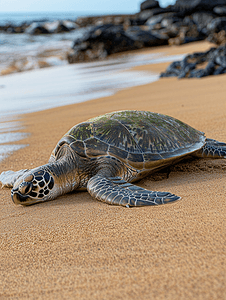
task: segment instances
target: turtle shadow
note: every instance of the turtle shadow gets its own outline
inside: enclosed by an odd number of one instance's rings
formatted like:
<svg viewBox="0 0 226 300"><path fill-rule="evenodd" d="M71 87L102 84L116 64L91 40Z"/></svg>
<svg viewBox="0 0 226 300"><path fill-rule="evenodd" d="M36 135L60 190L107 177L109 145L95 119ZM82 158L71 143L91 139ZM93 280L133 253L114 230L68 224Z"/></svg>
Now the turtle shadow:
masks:
<svg viewBox="0 0 226 300"><path fill-rule="evenodd" d="M172 173L195 173L199 172L205 173L222 172L226 172L226 159L222 159L198 158L189 157L176 164L162 169L156 172L152 173L141 180L140 183L144 181L150 180L153 181L161 181L169 178Z"/></svg>

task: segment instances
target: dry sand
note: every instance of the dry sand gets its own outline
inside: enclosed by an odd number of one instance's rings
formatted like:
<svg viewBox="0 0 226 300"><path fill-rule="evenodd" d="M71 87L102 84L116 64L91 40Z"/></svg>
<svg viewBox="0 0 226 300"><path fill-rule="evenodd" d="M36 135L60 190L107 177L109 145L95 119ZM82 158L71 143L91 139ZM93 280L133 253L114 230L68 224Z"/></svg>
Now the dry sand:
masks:
<svg viewBox="0 0 226 300"><path fill-rule="evenodd" d="M173 168L168 179L163 175L151 176L138 183L142 187L154 190L169 191L181 196L182 200L174 204L156 207L126 208L104 204L95 200L86 192L75 192L61 197L54 201L27 207L15 206L10 199L10 192L7 188L0 191L1 235L0 261L1 265L0 282L0 299L161 299L226 299L225 218L225 203L226 185L225 181L226 163L224 159L218 160L202 160L188 161ZM30 146L15 153L1 163L0 170L30 168L46 163L53 148L62 135L73 125L94 116L117 110L132 109L153 111L173 116L206 133L207 137L226 141L226 75L200 79L180 80L173 78L160 80L154 83L121 91L110 97L26 115L21 118L31 135L21 142L30 144ZM207 43L197 43L179 47L167 48L170 54L208 49ZM141 67L146 70L164 71L166 64Z"/></svg>

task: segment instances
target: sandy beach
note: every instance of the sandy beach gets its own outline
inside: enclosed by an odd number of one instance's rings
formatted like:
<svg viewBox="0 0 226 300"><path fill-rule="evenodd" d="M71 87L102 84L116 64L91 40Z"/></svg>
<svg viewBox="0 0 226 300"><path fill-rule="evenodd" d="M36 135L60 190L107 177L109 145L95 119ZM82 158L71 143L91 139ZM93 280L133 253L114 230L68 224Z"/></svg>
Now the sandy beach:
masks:
<svg viewBox="0 0 226 300"><path fill-rule="evenodd" d="M165 173L150 176L137 183L141 187L152 190L167 191L180 195L182 199L174 204L155 207L145 207L128 209L99 202L91 197L87 192L76 192L65 195L53 201L26 207L14 205L10 198L10 189L0 189L0 233L1 239L0 254L0 299L162 299L225 299L226 292L225 219L225 203L226 185L225 180L226 160L197 159L184 161L172 168L168 179ZM0 163L0 171L35 167L46 163L57 142L65 132L75 124L108 112L127 109L144 110L166 114L181 120L199 130L205 132L207 137L226 142L226 74L199 79L187 79L165 78L146 85L125 89L109 97L23 115L20 120L25 127L22 131L31 133L27 138L17 143L29 144L29 146L18 151ZM156 52L163 51L170 55L206 50L211 46L206 41L181 46L156 48L142 51ZM148 65L134 68L147 71L156 72L164 71L168 63Z"/></svg>

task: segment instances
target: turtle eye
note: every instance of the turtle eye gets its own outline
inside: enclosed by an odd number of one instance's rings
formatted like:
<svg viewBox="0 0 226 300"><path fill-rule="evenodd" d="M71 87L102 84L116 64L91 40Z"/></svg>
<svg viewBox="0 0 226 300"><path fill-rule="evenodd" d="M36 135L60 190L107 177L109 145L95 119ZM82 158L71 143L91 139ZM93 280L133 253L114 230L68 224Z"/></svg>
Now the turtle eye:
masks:
<svg viewBox="0 0 226 300"><path fill-rule="evenodd" d="M32 189L32 183L30 182L22 182L19 187L18 190L22 195L25 195L29 193Z"/></svg>

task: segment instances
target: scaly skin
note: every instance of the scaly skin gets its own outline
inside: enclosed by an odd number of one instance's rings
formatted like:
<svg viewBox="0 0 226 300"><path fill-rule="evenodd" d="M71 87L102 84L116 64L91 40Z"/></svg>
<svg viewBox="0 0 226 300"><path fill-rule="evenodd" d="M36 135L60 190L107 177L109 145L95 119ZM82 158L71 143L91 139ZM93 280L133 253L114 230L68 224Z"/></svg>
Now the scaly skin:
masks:
<svg viewBox="0 0 226 300"><path fill-rule="evenodd" d="M180 199L181 198L170 193L164 192L150 191L134 185L123 180L119 177L112 177L108 178L101 175L96 175L90 179L87 186L87 189L91 196L101 201L105 202L109 204L119 205L128 207L133 206L139 206L156 205L169 203Z"/></svg>
<svg viewBox="0 0 226 300"><path fill-rule="evenodd" d="M199 150L194 154L198 157L209 158L226 158L226 143L222 143L212 139L206 139L206 144Z"/></svg>

